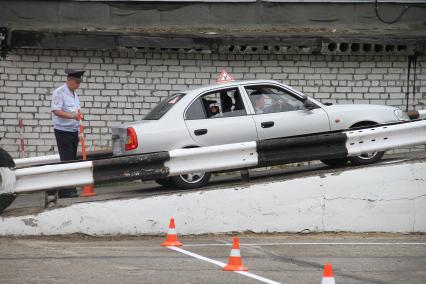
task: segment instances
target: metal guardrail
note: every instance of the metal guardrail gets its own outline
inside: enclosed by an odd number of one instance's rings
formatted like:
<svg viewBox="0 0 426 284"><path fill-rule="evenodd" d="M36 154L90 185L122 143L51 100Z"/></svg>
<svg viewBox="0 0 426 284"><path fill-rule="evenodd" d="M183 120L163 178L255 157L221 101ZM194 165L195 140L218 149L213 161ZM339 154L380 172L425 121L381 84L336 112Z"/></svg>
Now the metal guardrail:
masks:
<svg viewBox="0 0 426 284"><path fill-rule="evenodd" d="M256 149L258 143L254 142L249 142L229 144L207 147L173 150L169 152L170 159L164 163L169 172L168 176L175 176L192 172L207 171L223 171L227 170L254 167L258 165L258 155Z"/></svg>
<svg viewBox="0 0 426 284"><path fill-rule="evenodd" d="M60 162L60 158L59 154L54 154L56 155L48 155L44 156L32 157L16 159L14 160L16 167L21 168L19 167L24 167L42 164L56 163Z"/></svg>
<svg viewBox="0 0 426 284"><path fill-rule="evenodd" d="M48 189L89 184L93 184L94 182L92 171L93 166L91 161L83 161L82 162L46 165L38 167L33 167L18 169L14 170L15 180L13 187L13 193L31 192L38 191L42 189Z"/></svg>
<svg viewBox="0 0 426 284"><path fill-rule="evenodd" d="M417 121L400 123L339 132L332 132L291 137L222 145L198 148L180 149L164 152L106 158L90 161L79 161L67 163L59 163L26 168L13 168L13 161L8 164L0 163L0 213L3 209L1 205L2 201L18 193L42 191L57 188L126 180L132 180L141 179L145 180L161 178L196 172L209 172L241 169L296 162L357 156L364 153L389 150L395 148L426 144L426 119Z"/></svg>
<svg viewBox="0 0 426 284"><path fill-rule="evenodd" d="M344 132L348 138L346 143L346 147L348 150L348 156L356 156L365 153L369 153L379 151L384 151L390 149L407 147L417 145L421 145L426 143L426 120L414 121L416 122L405 123L387 126L378 126L370 128Z"/></svg>
<svg viewBox="0 0 426 284"><path fill-rule="evenodd" d="M18 159L14 159L15 165L18 168L39 165L55 163L59 163L61 161L60 158L59 154L54 154L56 155L50 155L35 157L22 158ZM110 149L105 149L107 150L88 151L87 154L87 159L90 160L102 158L112 157L112 150ZM80 160L82 159L82 155L81 153L77 153L77 159Z"/></svg>

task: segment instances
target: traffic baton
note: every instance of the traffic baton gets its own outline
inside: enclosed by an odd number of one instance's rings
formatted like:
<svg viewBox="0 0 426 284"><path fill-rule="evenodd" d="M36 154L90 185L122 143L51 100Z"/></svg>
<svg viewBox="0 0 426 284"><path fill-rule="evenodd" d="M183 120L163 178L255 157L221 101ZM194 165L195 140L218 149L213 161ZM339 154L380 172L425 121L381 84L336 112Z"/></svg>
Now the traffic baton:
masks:
<svg viewBox="0 0 426 284"><path fill-rule="evenodd" d="M80 135L80 139L82 150L82 154L83 160L87 160L87 158L85 144L84 132L82 120L81 118L79 121L80 132L79 137ZM86 197L95 196L96 194L94 190L94 188L92 184L89 185L85 185L84 184L82 193L79 195L82 197ZM80 109L79 111L78 109L78 114L81 115Z"/></svg>

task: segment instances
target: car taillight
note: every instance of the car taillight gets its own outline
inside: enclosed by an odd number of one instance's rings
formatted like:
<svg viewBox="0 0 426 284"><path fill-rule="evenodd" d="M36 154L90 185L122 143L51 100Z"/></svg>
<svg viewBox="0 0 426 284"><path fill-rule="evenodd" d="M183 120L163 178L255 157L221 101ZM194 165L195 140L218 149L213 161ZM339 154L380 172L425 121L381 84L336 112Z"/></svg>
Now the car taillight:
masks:
<svg viewBox="0 0 426 284"><path fill-rule="evenodd" d="M128 127L130 128L127 128L127 134L125 148L126 151L133 150L137 148L138 147L138 143L137 136L135 131L132 127Z"/></svg>

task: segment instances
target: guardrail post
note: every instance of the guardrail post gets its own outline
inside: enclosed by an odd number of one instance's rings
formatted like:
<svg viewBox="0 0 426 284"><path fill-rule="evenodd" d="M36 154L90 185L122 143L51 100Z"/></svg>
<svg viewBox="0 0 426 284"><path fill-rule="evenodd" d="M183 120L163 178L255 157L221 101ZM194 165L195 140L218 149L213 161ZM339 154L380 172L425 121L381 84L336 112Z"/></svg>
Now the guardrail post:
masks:
<svg viewBox="0 0 426 284"><path fill-rule="evenodd" d="M54 195L52 196L49 195L49 191L44 191L40 192L40 206L42 209L47 208L48 208L50 204L53 204L53 208L54 207L57 205L59 197L59 191L55 190L57 191L54 191Z"/></svg>
<svg viewBox="0 0 426 284"><path fill-rule="evenodd" d="M249 171L248 169L244 169L240 171L241 176L241 180L244 182L249 182L250 180L250 176Z"/></svg>

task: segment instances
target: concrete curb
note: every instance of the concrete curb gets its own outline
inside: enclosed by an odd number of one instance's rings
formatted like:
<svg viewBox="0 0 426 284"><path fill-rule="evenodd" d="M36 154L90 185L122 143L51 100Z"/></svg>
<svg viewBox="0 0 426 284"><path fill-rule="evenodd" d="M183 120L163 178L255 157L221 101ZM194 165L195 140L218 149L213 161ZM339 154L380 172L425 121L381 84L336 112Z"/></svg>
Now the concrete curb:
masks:
<svg viewBox="0 0 426 284"><path fill-rule="evenodd" d="M121 235L166 234L169 217L175 216L178 234L198 234L242 231L265 232L296 232L307 230L316 232L333 231L368 232L426 232L426 161L392 164L348 170L343 172L295 179L211 190L135 199L74 204L68 207L47 211L40 214L17 217L0 218L0 235L57 235L79 233L94 235Z"/></svg>

